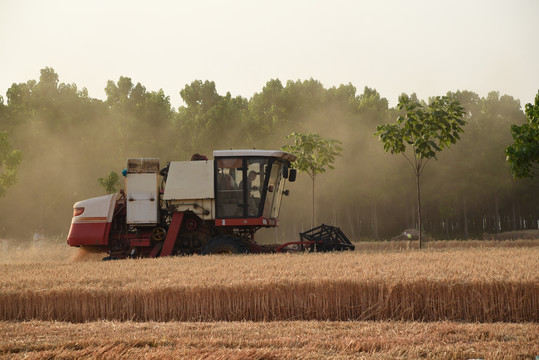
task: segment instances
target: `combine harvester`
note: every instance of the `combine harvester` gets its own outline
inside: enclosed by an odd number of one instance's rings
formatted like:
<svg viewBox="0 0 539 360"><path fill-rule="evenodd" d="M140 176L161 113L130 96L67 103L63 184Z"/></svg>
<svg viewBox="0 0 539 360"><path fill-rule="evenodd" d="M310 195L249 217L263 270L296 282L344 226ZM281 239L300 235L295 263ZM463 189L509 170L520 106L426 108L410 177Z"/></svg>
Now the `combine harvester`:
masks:
<svg viewBox="0 0 539 360"><path fill-rule="evenodd" d="M286 180L293 182L296 177L296 170L290 167L296 156L282 151L254 150L222 150L213 152L214 160L208 160L205 156L194 155L191 161L172 161L160 170L159 159L153 158L127 159L127 167L123 173L125 177L125 189L119 193L80 201L75 204L72 221L67 243L71 246L97 249L109 254L108 259L198 254L223 254L284 252L295 251L323 251L354 250L354 246L338 228L324 225L300 234L300 240L280 245L265 246L255 243L256 230L277 226L282 197L290 193L285 188Z"/></svg>

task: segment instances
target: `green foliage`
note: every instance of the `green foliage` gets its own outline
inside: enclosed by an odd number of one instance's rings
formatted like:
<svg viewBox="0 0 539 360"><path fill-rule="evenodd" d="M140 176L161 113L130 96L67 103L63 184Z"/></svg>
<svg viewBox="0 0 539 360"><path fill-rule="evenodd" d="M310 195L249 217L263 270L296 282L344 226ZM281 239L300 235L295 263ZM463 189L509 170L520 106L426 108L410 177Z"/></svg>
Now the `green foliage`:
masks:
<svg viewBox="0 0 539 360"><path fill-rule="evenodd" d="M399 116L395 124L378 125L376 134L384 144L384 150L393 154L403 154L413 168L417 184L418 223L420 247L422 239L421 208L420 183L420 176L427 162L432 158L436 159L436 154L460 139L459 133L463 132L462 126L467 122L461 118L465 115L464 108L460 106L458 101L445 96L432 98L428 105L404 94L399 97L398 109L405 114ZM407 156L406 152L408 145L412 150L412 154Z"/></svg>
<svg viewBox="0 0 539 360"><path fill-rule="evenodd" d="M102 177L98 178L98 182L105 190L107 194L112 194L117 192L120 185L119 184L119 176L116 172L112 171L108 173L106 177L102 178Z"/></svg>
<svg viewBox="0 0 539 360"><path fill-rule="evenodd" d="M245 137L242 130L242 113L247 110L247 100L239 96L234 99L229 92L224 96L219 95L214 82L195 80L179 92L187 107L179 107L179 112L175 122L175 133L187 140L182 145L183 149L176 152L186 156L195 153L206 153L218 148L228 148L242 146Z"/></svg>
<svg viewBox="0 0 539 360"><path fill-rule="evenodd" d="M62 81L52 68L43 68L36 78L12 85L0 100L0 131L8 131L10 143L24 154L24 166L17 167L17 183L9 188L0 208L0 217L8 231L24 236L18 220L25 214L35 213L27 227L36 227L46 221L51 232L65 233L65 212L76 201L94 196L100 189L95 173L107 174L109 170L121 167L127 157L159 157L161 161L188 160L194 152L210 156L213 149L246 148L271 149L281 146L285 136L291 133L317 133L327 138L340 139L346 146L342 153L348 162L316 180L324 190L316 193L320 220L337 222L349 236L356 238L389 238L417 223L412 190L415 178L403 176L409 163L396 156L388 156L373 134L378 125L389 123L401 115L404 119L401 125L393 124L392 136L403 143L392 151L402 151L414 165L416 160L424 168L428 156L438 157L440 161L430 161L429 171L421 176L425 210L429 215L424 228L428 233L463 238L468 225L471 237L498 230L517 230L537 223L539 187L535 181L514 181L502 150L515 142L508 130L512 124L528 134L526 117L517 99L492 91L484 98L466 90L446 94L449 100L457 100L465 109L466 132L444 137L453 150L438 152L446 146L431 136L434 146L423 137L411 144L404 139L425 125L418 121L406 132L400 132L408 120L406 106L390 108L386 99L374 89L366 87L360 93L349 83L327 89L316 79L282 81L271 78L259 92L247 98L217 92L218 87L213 81L193 80L180 93L185 103L176 110L163 90L153 91L125 76L106 83L106 101L89 97L86 89ZM293 186L293 195L283 208L282 233L290 237L297 236L294 228L311 219L304 211L304 201L310 202L311 188L302 188L300 179ZM428 106L421 102L414 110L418 114L429 113ZM408 107L418 101L411 95ZM527 147L538 143L532 138Z"/></svg>
<svg viewBox="0 0 539 360"><path fill-rule="evenodd" d="M433 98L429 105L413 99L404 94L399 97L398 109L406 114L399 116L395 124L378 125L376 134L384 144L384 150L396 154L401 153L409 159L416 171L420 171L424 159L436 158L436 154L460 139L459 133L463 132L462 126L467 122L461 118L466 114L464 110L456 100L452 100L445 96ZM415 161L410 160L405 153L407 145L411 145Z"/></svg>
<svg viewBox="0 0 539 360"><path fill-rule="evenodd" d="M378 123L385 116L388 109L388 103L387 99L381 97L381 95L374 89L368 87L364 87L364 93L359 96L358 101L359 99L358 112L364 116L369 125Z"/></svg>
<svg viewBox="0 0 539 360"><path fill-rule="evenodd" d="M339 140L331 139L326 139L317 134L306 134L293 132L286 138L293 138L295 144L283 146L283 150L292 153L297 157L293 165L297 170L305 172L314 180L317 175L325 172L326 168L334 169L333 164L336 158L342 156L342 144Z"/></svg>
<svg viewBox="0 0 539 360"><path fill-rule="evenodd" d="M315 193L315 179L317 175L325 172L327 168L334 169L333 163L335 162L336 158L342 156L342 148L340 140L322 138L319 134L306 134L293 132L286 138L294 138L294 145L284 145L282 149L295 155L297 159L292 163L293 167L300 171L306 172L311 177L312 183L312 227L314 227L315 215L314 195Z"/></svg>
<svg viewBox="0 0 539 360"><path fill-rule="evenodd" d="M3 131L0 131L0 197L4 197L7 189L11 186L16 183L17 179L17 166L21 163L22 159L22 153L18 150L13 150L8 140L7 132Z"/></svg>
<svg viewBox="0 0 539 360"><path fill-rule="evenodd" d="M515 178L533 178L535 175L534 170L539 163L539 91L535 98L535 104L527 103L525 112L527 119L527 123L520 126L516 125L511 125L511 134L515 143L509 146L505 149L506 158L511 166L511 172Z"/></svg>
<svg viewBox="0 0 539 360"><path fill-rule="evenodd" d="M175 114L170 103L170 97L165 95L163 90L155 91L147 91L146 87L139 83L134 84L131 78L121 76L116 83L109 80L105 89L107 97L106 104L109 108L109 114L111 118L112 132L119 142L120 153L125 157L141 156L146 152L165 152L171 136L170 128Z"/></svg>

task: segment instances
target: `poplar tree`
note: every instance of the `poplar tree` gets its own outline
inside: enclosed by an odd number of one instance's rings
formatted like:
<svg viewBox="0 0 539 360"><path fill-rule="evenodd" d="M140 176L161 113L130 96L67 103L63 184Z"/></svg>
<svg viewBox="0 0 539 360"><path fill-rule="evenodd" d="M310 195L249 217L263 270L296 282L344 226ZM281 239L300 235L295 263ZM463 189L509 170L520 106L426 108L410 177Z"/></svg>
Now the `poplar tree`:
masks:
<svg viewBox="0 0 539 360"><path fill-rule="evenodd" d="M539 91L535 98L535 104L528 103L525 108L527 123L520 126L516 125L511 125L511 133L515 143L505 149L506 158L511 166L511 172L515 178L533 178L535 174L534 169L539 169Z"/></svg>
<svg viewBox="0 0 539 360"><path fill-rule="evenodd" d="M459 133L463 132L462 126L466 123L462 118L465 112L458 101L452 100L446 96L432 98L429 104L421 102L404 94L399 97L398 109L404 114L397 118L396 122L392 124L378 125L376 134L384 145L384 150L393 154L402 154L412 167L416 178L417 194L417 207L419 238L419 248L422 248L421 200L420 177L426 165L430 159L436 159L436 154L451 144L455 144L459 138ZM406 152L411 147L411 154Z"/></svg>
<svg viewBox="0 0 539 360"><path fill-rule="evenodd" d="M319 135L315 133L310 133L306 134L293 132L285 138L293 138L295 144L283 146L283 150L292 153L297 157L292 165L299 171L306 172L310 177L312 181L312 226L314 229L315 213L315 180L318 174L324 173L327 168L334 169L333 164L336 158L342 156L342 144L339 140L327 138L323 138Z"/></svg>

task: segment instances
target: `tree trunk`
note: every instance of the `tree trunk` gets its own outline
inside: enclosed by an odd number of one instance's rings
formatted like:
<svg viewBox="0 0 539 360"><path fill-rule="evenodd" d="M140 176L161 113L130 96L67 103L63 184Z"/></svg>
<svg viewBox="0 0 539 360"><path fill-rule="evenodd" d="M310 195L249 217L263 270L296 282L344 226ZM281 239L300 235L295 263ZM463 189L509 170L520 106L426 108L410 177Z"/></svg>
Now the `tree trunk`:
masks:
<svg viewBox="0 0 539 360"><path fill-rule="evenodd" d="M416 220L417 214L417 206L413 204L413 195L411 201L409 201L410 207L411 218L410 227L417 228L417 218Z"/></svg>
<svg viewBox="0 0 539 360"><path fill-rule="evenodd" d="M495 195L495 233L499 233L501 230L500 218L499 211L499 207L498 198L496 194Z"/></svg>
<svg viewBox="0 0 539 360"><path fill-rule="evenodd" d="M353 208L350 208L349 211L345 211L345 214L343 214L343 218L344 217L346 213L346 222L345 226L351 234L353 239L358 239L357 233L356 232L356 228L354 224L353 215Z"/></svg>
<svg viewBox="0 0 539 360"><path fill-rule="evenodd" d="M314 228L315 216L315 179L313 176L312 183L312 216L311 229Z"/></svg>
<svg viewBox="0 0 539 360"><path fill-rule="evenodd" d="M421 207L420 186L420 177L419 172L416 172L417 186L417 198L418 220L419 240L419 249L422 249L422 232L421 211Z"/></svg>
<svg viewBox="0 0 539 360"><path fill-rule="evenodd" d="M465 239L468 240L468 228L467 211L466 201L464 198L463 203L463 209L464 223L464 227Z"/></svg>
<svg viewBox="0 0 539 360"><path fill-rule="evenodd" d="M375 240L378 240L379 236L378 232L378 228L377 209L377 205L375 201L372 204L372 222L373 236Z"/></svg>
<svg viewBox="0 0 539 360"><path fill-rule="evenodd" d="M515 198L515 194L513 194L512 197L512 203L513 227L513 231L517 231L517 210Z"/></svg>
<svg viewBox="0 0 539 360"><path fill-rule="evenodd" d="M358 209L357 212L357 241L360 241L361 239L361 222L360 213Z"/></svg>

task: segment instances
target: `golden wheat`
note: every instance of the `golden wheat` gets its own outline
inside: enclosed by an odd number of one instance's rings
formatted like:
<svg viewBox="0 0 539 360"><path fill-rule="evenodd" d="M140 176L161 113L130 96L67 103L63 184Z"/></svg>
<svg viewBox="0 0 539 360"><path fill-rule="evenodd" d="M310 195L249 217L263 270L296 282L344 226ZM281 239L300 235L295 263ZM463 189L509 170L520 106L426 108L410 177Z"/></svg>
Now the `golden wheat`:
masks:
<svg viewBox="0 0 539 360"><path fill-rule="evenodd" d="M229 256L200 256L108 262L1 264L3 276L0 280L0 320L55 320L81 322L97 320L180 321L252 320L257 321L300 320L418 320L426 321L447 320L482 322L506 321L511 322L539 322L539 271L536 265L539 248L512 248L374 253L290 254Z"/></svg>
<svg viewBox="0 0 539 360"><path fill-rule="evenodd" d="M420 323L416 322L325 322L321 321L277 322L223 322L201 323L111 322L105 321L76 324L32 321L28 322L0 322L0 358L13 359L42 359L51 358L74 359L163 359L178 358L201 359L414 359L422 358L435 359L532 359L539 354L539 324L512 324L508 323L468 324L445 322Z"/></svg>

